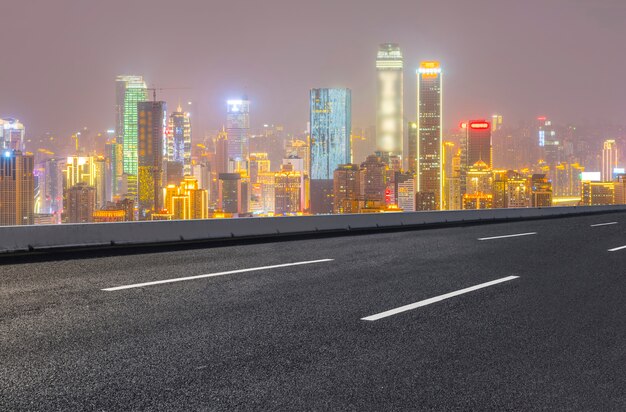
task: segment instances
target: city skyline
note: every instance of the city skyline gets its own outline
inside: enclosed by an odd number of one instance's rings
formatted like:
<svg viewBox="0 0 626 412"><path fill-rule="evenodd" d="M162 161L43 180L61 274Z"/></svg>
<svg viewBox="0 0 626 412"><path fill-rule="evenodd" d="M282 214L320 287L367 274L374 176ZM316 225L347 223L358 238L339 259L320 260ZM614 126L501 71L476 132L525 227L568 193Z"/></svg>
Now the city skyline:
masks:
<svg viewBox="0 0 626 412"><path fill-rule="evenodd" d="M238 11L244 33L221 36L219 47L214 40L204 47L205 40L215 38L223 24L218 18L209 19L215 24L202 24L202 17L216 16L211 6L185 0L176 6L156 1L147 9L141 0L125 6L126 13L114 14L122 2L86 6L76 1L64 0L35 14L25 2L11 2L7 7L9 32L23 32L19 27L32 26L67 44L63 50L44 51L30 32L16 37L14 45L21 64L6 66L0 84L4 98L0 103L0 117L16 117L29 126L27 131L33 138L47 131L62 138L85 126L97 131L114 127L111 78L121 73L142 73L149 87L186 88L190 90L161 90L158 97L173 104L180 99L193 101L194 129L202 133L223 126L223 101L244 94L250 96L255 112L250 125L255 128L265 123L283 124L290 130L305 130L307 115L306 94L311 87L344 87L353 90L355 102L353 110L354 124L366 127L376 123L374 69L370 62L381 42L399 43L404 55L405 95L405 121L411 121L415 108L412 74L422 59L439 59L449 69L446 73L448 105L444 128L452 128L456 118L480 118L491 113L502 113L512 123L546 114L560 123L580 123L600 121L619 124L625 101L619 73L623 57L610 52L623 30L620 23L626 12L619 2L592 3L557 1L547 4L535 2L537 7L508 6L490 0L468 5L441 2L437 5L396 0L387 4L358 7L355 1L344 1L332 8L328 2L295 7L289 3L273 1L263 5L273 13L258 13L258 5L235 2L220 9L218 14ZM354 29L349 36L332 37L340 27L331 26L315 43L294 27L299 17L323 15ZM145 45L146 34L135 32L132 16L140 12L157 23L176 17L190 23L172 33L157 33L155 41ZM591 65L603 63L604 76L586 81L587 65L577 63L562 54L575 48ZM292 57L287 65L269 46L283 37L286 30L293 36L284 44ZM402 11L393 26L373 18L389 7ZM158 50L171 44L188 64L173 64ZM258 21L276 24L279 28L248 35ZM484 25L471 25L471 31L455 23L460 18L480 18ZM425 13L440 17L435 21L422 21L418 27L410 20ZM66 34L50 29L50 20L66 26ZM48 63L44 73L33 59L38 55ZM116 33L104 30L115 15ZM197 5L194 13L180 5ZM551 22L561 20L558 33ZM358 21L369 21L373 24L363 28ZM74 14L81 13L81 20L71 20ZM221 58L229 64L216 64Z"/></svg>

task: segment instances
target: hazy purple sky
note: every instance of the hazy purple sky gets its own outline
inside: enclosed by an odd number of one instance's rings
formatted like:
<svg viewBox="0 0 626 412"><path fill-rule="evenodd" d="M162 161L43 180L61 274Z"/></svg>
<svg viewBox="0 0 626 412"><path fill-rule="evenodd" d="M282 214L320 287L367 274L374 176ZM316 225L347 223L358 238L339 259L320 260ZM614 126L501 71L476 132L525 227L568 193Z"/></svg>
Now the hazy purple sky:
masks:
<svg viewBox="0 0 626 412"><path fill-rule="evenodd" d="M173 106L179 99L195 101L193 113L201 119L203 129L220 127L224 120L224 100L246 92L252 101L252 124L277 123L297 130L305 128L308 115L308 89L315 87L350 87L353 92L353 125L367 126L375 123L375 55L379 42L399 42L405 55L405 118L415 119L415 68L422 59L441 59L444 70L444 120L449 127L463 118L488 116L497 110L512 122L545 114L560 122L579 122L605 120L626 124L626 0L429 0L226 0L1 0L3 61L0 65L0 116L20 117L32 135L48 131L63 135L84 126L101 130L114 126L114 79L117 74L143 74L150 85L161 87L189 87L193 90L169 91L160 95Z"/></svg>

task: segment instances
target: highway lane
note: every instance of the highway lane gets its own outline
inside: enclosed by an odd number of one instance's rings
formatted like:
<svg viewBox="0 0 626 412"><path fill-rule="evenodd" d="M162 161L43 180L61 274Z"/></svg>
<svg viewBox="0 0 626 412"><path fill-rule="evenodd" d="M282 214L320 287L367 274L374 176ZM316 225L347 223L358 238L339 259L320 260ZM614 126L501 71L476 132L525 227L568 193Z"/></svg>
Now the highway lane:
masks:
<svg viewBox="0 0 626 412"><path fill-rule="evenodd" d="M623 410L626 406L626 341L625 276L626 249L609 251L626 245L626 213L581 217L190 250L163 253L6 265L0 267L0 410L137 409L177 410L270 409L396 410L405 409L478 409ZM516 278L373 321L363 318L507 277ZM113 287L319 260L314 263L227 274L121 290L103 291Z"/></svg>

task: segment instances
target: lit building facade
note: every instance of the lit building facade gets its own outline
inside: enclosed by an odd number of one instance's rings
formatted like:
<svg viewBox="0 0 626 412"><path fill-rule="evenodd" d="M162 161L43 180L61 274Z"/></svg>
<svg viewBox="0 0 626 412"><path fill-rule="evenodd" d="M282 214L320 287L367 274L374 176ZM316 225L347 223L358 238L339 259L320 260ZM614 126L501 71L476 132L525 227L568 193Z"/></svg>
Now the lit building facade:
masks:
<svg viewBox="0 0 626 412"><path fill-rule="evenodd" d="M377 151L391 153L402 157L403 147L403 127L404 123L403 102L403 56L399 44L381 44L377 54L376 66L377 72L377 120L376 141Z"/></svg>
<svg viewBox="0 0 626 412"><path fill-rule="evenodd" d="M340 165L351 163L351 91L347 89L333 88L335 89L311 89L310 94L310 125L311 169L310 173L311 183L311 212L315 214L327 214L333 212L333 186L332 182L334 170Z"/></svg>
<svg viewBox="0 0 626 412"><path fill-rule="evenodd" d="M418 207L422 210L440 210L443 187L442 154L442 70L439 62L430 61L422 62L417 72L418 142L418 155L417 188L419 195Z"/></svg>
<svg viewBox="0 0 626 412"><path fill-rule="evenodd" d="M34 158L32 155L24 154L20 151L14 151L4 150L0 157L0 226L17 225L33 225L34 219L35 184L34 179Z"/></svg>
<svg viewBox="0 0 626 412"><path fill-rule="evenodd" d="M245 163L248 159L249 147L250 111L250 101L245 97L241 99L232 99L227 101L227 122L226 126L227 140L227 156L229 164L229 172L234 172L238 170L245 169Z"/></svg>
<svg viewBox="0 0 626 412"><path fill-rule="evenodd" d="M305 183L302 172L294 170L293 165L289 164L282 164L280 172L275 173L275 207L274 212L278 215L294 214L304 212L303 185Z"/></svg>
<svg viewBox="0 0 626 412"><path fill-rule="evenodd" d="M164 208L167 214L171 215L171 219L179 220L208 219L208 191L200 188L198 180L192 176L185 176L184 180L178 186L174 185L169 185L163 189Z"/></svg>
<svg viewBox="0 0 626 412"><path fill-rule="evenodd" d="M166 111L166 103L162 101L147 101L138 103L138 173L139 181L138 194L139 218L146 218L152 213L158 213L162 207L163 165L165 149L167 116Z"/></svg>
<svg viewBox="0 0 626 412"><path fill-rule="evenodd" d="M126 188L128 197L136 201L138 190L138 103L147 100L147 87L142 76L118 76L116 80L116 137L118 141L122 143L123 151L123 174L127 176Z"/></svg>
<svg viewBox="0 0 626 412"><path fill-rule="evenodd" d="M334 201L333 212L336 214L344 214L359 213L362 206L364 182L363 181L364 175L358 164L346 164L340 166L334 171L333 186Z"/></svg>
<svg viewBox="0 0 626 412"><path fill-rule="evenodd" d="M351 107L351 91L347 89L313 89L310 93L311 163L311 180L331 180L335 169L341 164L350 164Z"/></svg>
<svg viewBox="0 0 626 412"><path fill-rule="evenodd" d="M615 204L615 188L616 184L612 182L598 182L584 181L582 184L581 202L583 206L590 206L611 205Z"/></svg>
<svg viewBox="0 0 626 412"><path fill-rule="evenodd" d="M4 119L0 119L0 149L6 150L25 151L25 127L19 120L11 118L6 118Z"/></svg>
<svg viewBox="0 0 626 412"><path fill-rule="evenodd" d="M96 209L96 188L85 183L81 182L68 189L66 195L66 205L64 209L65 219L65 223L89 223L94 222L94 218L93 214Z"/></svg>
<svg viewBox="0 0 626 412"><path fill-rule="evenodd" d="M606 140L603 144L602 159L601 178L603 182L608 182L613 181L613 176L614 170L618 165L618 151L617 144L615 140Z"/></svg>
<svg viewBox="0 0 626 412"><path fill-rule="evenodd" d="M192 138L191 121L189 112L183 112L182 108L178 106L177 110L170 115L169 120L167 146L167 160L171 162L176 162L183 165L183 175L191 175L191 156Z"/></svg>
<svg viewBox="0 0 626 412"><path fill-rule="evenodd" d="M545 174L533 174L530 179L531 193L531 207L552 207L552 184Z"/></svg>

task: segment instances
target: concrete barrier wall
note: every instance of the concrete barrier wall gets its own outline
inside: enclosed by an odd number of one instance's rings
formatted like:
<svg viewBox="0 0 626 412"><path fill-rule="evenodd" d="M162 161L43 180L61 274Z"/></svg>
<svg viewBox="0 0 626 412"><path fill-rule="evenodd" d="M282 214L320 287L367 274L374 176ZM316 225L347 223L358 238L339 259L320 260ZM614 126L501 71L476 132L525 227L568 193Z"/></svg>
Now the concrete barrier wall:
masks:
<svg viewBox="0 0 626 412"><path fill-rule="evenodd" d="M442 223L492 221L505 221L511 219L527 219L622 211L626 211L626 205L581 207L528 208L520 209L490 209L484 210L369 214L260 218L222 219L183 221L122 222L118 223L17 226L0 227L0 253L75 247L145 244L262 236L267 237L282 234L303 234L321 231L345 231L349 230L420 226Z"/></svg>

